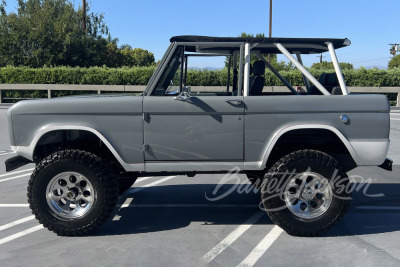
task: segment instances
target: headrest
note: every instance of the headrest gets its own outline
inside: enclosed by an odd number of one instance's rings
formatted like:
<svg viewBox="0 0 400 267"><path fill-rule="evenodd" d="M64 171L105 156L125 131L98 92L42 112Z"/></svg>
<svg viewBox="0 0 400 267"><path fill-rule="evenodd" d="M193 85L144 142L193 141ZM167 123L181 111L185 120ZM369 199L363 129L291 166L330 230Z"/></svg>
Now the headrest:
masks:
<svg viewBox="0 0 400 267"><path fill-rule="evenodd" d="M254 61L253 68L253 74L256 76L263 76L265 73L265 66L266 66L264 62L260 60L255 62Z"/></svg>
<svg viewBox="0 0 400 267"><path fill-rule="evenodd" d="M329 77L328 85L331 86L339 86L340 82L339 84L338 78L336 74L337 73L331 73ZM345 78L344 74L342 74L343 78Z"/></svg>
<svg viewBox="0 0 400 267"><path fill-rule="evenodd" d="M318 80L322 85L326 85L328 82L329 77L328 73L322 73L319 78Z"/></svg>
<svg viewBox="0 0 400 267"><path fill-rule="evenodd" d="M335 86L339 85L339 84L336 73L331 73L329 76L328 83L327 81L328 85L329 86Z"/></svg>

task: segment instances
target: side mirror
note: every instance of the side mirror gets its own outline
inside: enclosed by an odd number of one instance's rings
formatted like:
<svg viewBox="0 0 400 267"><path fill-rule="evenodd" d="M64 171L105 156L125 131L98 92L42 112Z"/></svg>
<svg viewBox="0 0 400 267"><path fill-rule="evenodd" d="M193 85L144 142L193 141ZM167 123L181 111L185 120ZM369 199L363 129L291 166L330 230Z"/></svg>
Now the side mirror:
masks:
<svg viewBox="0 0 400 267"><path fill-rule="evenodd" d="M186 101L190 99L191 95L191 88L189 87L184 86L182 89L182 91L179 95L174 98L175 100L182 101Z"/></svg>
<svg viewBox="0 0 400 267"><path fill-rule="evenodd" d="M174 84L172 80L170 82L170 87L165 91L165 95L176 95L180 92L179 91L178 89L171 91L170 91L173 87Z"/></svg>

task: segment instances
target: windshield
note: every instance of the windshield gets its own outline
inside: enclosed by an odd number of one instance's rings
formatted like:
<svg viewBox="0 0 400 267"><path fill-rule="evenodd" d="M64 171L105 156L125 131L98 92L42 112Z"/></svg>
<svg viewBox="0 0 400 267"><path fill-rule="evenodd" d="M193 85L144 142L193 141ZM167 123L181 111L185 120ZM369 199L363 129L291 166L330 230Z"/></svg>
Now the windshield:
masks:
<svg viewBox="0 0 400 267"><path fill-rule="evenodd" d="M153 95L165 95L165 93L170 86L172 84L179 87L180 79L180 72L182 47L178 47L169 62L163 74L158 81L154 91L153 90Z"/></svg>

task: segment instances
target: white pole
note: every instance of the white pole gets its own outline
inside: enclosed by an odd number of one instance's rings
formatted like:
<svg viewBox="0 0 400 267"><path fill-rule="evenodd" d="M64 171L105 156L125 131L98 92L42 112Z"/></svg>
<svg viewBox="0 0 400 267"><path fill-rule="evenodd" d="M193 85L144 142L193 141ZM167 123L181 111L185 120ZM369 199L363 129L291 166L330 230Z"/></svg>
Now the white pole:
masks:
<svg viewBox="0 0 400 267"><path fill-rule="evenodd" d="M279 43L275 43L274 45L294 64L315 86L325 95L330 95L330 93L319 83L317 79L316 79L297 61L283 45Z"/></svg>
<svg viewBox="0 0 400 267"><path fill-rule="evenodd" d="M243 88L243 64L244 50L244 46L243 43L240 47L239 65L239 77L238 90L240 93ZM240 94L241 96L241 93Z"/></svg>
<svg viewBox="0 0 400 267"><path fill-rule="evenodd" d="M338 62L334 47L332 43L330 42L328 43L327 43L330 54L336 73L343 95L348 95L348 91L345 83L344 78L341 71L340 66Z"/></svg>
<svg viewBox="0 0 400 267"><path fill-rule="evenodd" d="M247 43L245 45L245 60L244 77L244 96L248 96L249 94L249 84L250 66L250 45L251 44Z"/></svg>

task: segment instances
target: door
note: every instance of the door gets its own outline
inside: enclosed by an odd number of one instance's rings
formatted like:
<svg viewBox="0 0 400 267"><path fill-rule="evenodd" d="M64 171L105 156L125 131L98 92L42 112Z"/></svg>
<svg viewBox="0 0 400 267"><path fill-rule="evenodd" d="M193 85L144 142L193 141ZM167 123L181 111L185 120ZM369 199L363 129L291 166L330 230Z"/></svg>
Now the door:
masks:
<svg viewBox="0 0 400 267"><path fill-rule="evenodd" d="M177 100L172 96L147 96L143 97L144 126L145 161L243 161L244 106L242 97L234 96L203 96L199 94L193 95L184 101Z"/></svg>

